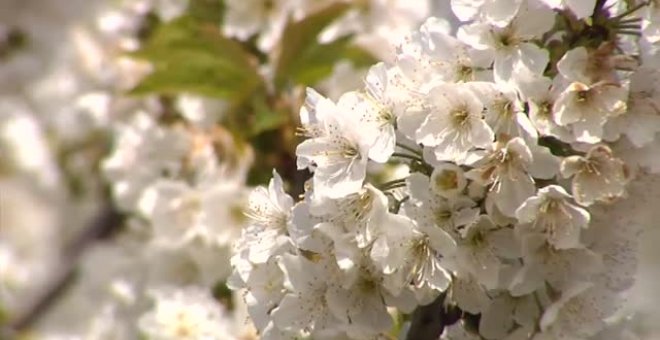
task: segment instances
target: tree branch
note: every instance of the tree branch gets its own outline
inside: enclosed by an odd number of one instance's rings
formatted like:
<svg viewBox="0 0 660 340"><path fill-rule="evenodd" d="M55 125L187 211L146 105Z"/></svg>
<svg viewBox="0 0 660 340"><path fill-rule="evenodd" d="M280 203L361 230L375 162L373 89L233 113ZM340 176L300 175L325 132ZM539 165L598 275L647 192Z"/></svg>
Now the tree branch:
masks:
<svg viewBox="0 0 660 340"><path fill-rule="evenodd" d="M62 263L64 263L59 273L52 281L45 290L25 312L21 314L9 323L9 328L5 330L0 330L0 338L12 338L12 334L16 334L28 329L38 321L56 302L64 294L74 281L77 266L81 256L88 247L96 241L107 237L114 231L123 224L125 216L116 210L112 205L108 204L89 224L64 250Z"/></svg>
<svg viewBox="0 0 660 340"><path fill-rule="evenodd" d="M445 293L443 293L429 305L418 307L413 313L410 327L406 339L409 340L437 340L442 333L445 326L449 325L444 307Z"/></svg>

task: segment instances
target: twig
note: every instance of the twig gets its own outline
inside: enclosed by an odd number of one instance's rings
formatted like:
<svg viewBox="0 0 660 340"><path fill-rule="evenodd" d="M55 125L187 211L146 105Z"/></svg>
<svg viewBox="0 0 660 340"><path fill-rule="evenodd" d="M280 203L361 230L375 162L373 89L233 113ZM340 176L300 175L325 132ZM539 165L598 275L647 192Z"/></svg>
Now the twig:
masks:
<svg viewBox="0 0 660 340"><path fill-rule="evenodd" d="M423 162L423 160L420 156L404 154L405 153L398 153L396 152L392 154L392 157L396 157L408 159L416 161Z"/></svg>
<svg viewBox="0 0 660 340"><path fill-rule="evenodd" d="M123 224L124 216L113 207L108 204L101 212L66 248L63 255L63 264L59 275L56 276L48 287L23 314L21 314L9 323L9 330L0 330L3 339L6 334L10 339L12 334L16 334L29 328L37 322L56 302L67 290L73 282L75 277L76 268L81 256L88 247L98 240L106 237Z"/></svg>
<svg viewBox="0 0 660 340"><path fill-rule="evenodd" d="M422 152L419 150L413 148L401 143L396 143L396 146L405 150L413 153L419 156L422 156Z"/></svg>
<svg viewBox="0 0 660 340"><path fill-rule="evenodd" d="M443 333L444 327L448 325L444 305L445 293L443 293L429 305L418 307L413 313L411 323L406 339L409 340L436 340Z"/></svg>

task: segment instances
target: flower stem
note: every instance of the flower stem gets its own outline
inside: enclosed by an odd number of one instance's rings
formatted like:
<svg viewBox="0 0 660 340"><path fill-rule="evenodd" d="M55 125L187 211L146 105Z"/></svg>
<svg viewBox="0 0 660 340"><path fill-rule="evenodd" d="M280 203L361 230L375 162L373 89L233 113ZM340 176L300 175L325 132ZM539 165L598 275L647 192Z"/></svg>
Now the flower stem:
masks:
<svg viewBox="0 0 660 340"><path fill-rule="evenodd" d="M417 155L422 156L422 152L418 150L408 146L401 143L396 143L396 146L401 148L405 150L413 153Z"/></svg>
<svg viewBox="0 0 660 340"><path fill-rule="evenodd" d="M632 23L640 23L642 20L642 18L638 17L632 17L632 18L617 20L617 24Z"/></svg>
<svg viewBox="0 0 660 340"><path fill-rule="evenodd" d="M419 306L412 314L410 322L410 327L405 340L415 340L438 339L443 332L444 328L451 324L448 319L444 306L446 293L443 292L430 304L423 306Z"/></svg>
<svg viewBox="0 0 660 340"><path fill-rule="evenodd" d="M629 9L625 12L615 17L611 18L611 20L619 20L629 15L646 6L650 4L649 3L648 1L645 1Z"/></svg>
<svg viewBox="0 0 660 340"><path fill-rule="evenodd" d="M406 185L406 178L400 178L402 179L397 179L383 183L378 188L382 191L393 189L400 187L402 187Z"/></svg>
<svg viewBox="0 0 660 340"><path fill-rule="evenodd" d="M392 154L393 157L397 157L402 158L413 160L421 162L424 162L420 155L411 155L403 153L396 153L396 152Z"/></svg>

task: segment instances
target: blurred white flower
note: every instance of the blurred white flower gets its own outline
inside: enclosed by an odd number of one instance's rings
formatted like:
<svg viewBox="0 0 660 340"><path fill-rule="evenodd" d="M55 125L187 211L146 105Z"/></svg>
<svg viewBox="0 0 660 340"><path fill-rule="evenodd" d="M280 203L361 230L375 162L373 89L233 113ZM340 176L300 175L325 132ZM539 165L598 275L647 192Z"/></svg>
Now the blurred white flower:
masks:
<svg viewBox="0 0 660 340"><path fill-rule="evenodd" d="M145 336L154 339L170 340L179 339L233 339L229 332L228 325L225 314L221 307L212 297L209 292L197 287L188 287L184 288L170 288L154 289L151 293L154 299L154 306L152 310L141 316L138 322L139 327Z"/></svg>
<svg viewBox="0 0 660 340"><path fill-rule="evenodd" d="M586 283L578 284L563 292L561 298L546 309L540 321L540 327L543 332L556 338L587 337L594 335L605 325L605 319L611 315L616 308L619 302L616 294L601 287Z"/></svg>
<svg viewBox="0 0 660 340"><path fill-rule="evenodd" d="M587 227L589 222L589 213L585 210L570 203L570 195L560 186L552 185L540 189L536 195L529 198L516 210L516 214L521 232L529 231L542 233L547 239L548 243L558 249L575 248L581 246L580 235L582 229Z"/></svg>
<svg viewBox="0 0 660 340"><path fill-rule="evenodd" d="M619 159L614 156L610 148L603 145L598 145L590 149L586 156L571 156L564 159L561 165L561 173L566 178L573 177L572 184L572 193L578 203L587 206L592 204L597 201L610 201L624 194L625 186L629 179L629 174L626 165Z"/></svg>

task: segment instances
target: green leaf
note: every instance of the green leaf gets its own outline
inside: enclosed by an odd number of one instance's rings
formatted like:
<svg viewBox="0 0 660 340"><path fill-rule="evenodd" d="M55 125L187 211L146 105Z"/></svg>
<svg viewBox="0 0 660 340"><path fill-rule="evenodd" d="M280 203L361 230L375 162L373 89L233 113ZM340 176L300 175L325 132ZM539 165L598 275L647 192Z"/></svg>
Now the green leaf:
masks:
<svg viewBox="0 0 660 340"><path fill-rule="evenodd" d="M367 52L352 44L352 36L345 36L327 44L314 44L305 50L296 64L300 66L291 71L290 77L297 83L309 85L314 84L331 74L335 64L342 59L346 59L352 61L354 66L361 67L374 64L378 61Z"/></svg>
<svg viewBox="0 0 660 340"><path fill-rule="evenodd" d="M251 57L238 43L221 35L218 25L200 22L189 16L184 16L159 27L141 49L131 54L134 57L149 60L153 65L154 71L130 92L137 95L155 93L166 94L191 93L238 102L244 101L261 83L261 78L250 61Z"/></svg>
<svg viewBox="0 0 660 340"><path fill-rule="evenodd" d="M213 286L212 291L214 298L222 304L223 304L226 309L230 311L234 310L234 304L232 298L232 290L228 288L226 281L220 281Z"/></svg>
<svg viewBox="0 0 660 340"><path fill-rule="evenodd" d="M188 0L189 2L187 12L194 19L201 22L213 23L219 26L222 24L226 10L226 6L223 0Z"/></svg>
<svg viewBox="0 0 660 340"><path fill-rule="evenodd" d="M279 54L277 58L275 76L275 84L279 89L286 85L290 79L298 79L295 75L301 72L300 70L309 66L303 63L313 60L312 56L320 54L317 38L321 31L334 21L345 13L351 6L346 3L336 3L314 13L299 21L289 22L285 28L282 37L279 48ZM338 46L334 45L325 47L331 52L341 50ZM325 63L329 60L336 60L336 57L327 57ZM316 62L317 69L320 62Z"/></svg>
<svg viewBox="0 0 660 340"><path fill-rule="evenodd" d="M287 113L283 112L279 112L270 107L264 97L254 96L252 103L252 107L254 111L254 119L251 125L250 134L253 135L257 135L263 132L276 129L288 121Z"/></svg>
<svg viewBox="0 0 660 340"><path fill-rule="evenodd" d="M343 53L342 57L346 59L351 61L355 67L368 67L373 65L381 61L375 56L366 50L358 46L354 45L349 45L351 46L347 46Z"/></svg>

